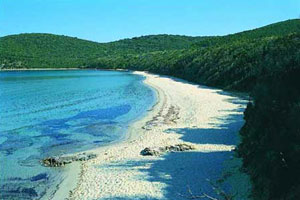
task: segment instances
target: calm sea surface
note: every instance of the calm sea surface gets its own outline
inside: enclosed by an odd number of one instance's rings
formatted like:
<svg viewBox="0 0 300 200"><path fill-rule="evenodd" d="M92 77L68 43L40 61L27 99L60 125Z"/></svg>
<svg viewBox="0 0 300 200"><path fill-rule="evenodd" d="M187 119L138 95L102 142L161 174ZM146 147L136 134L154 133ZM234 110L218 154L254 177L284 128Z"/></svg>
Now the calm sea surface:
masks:
<svg viewBox="0 0 300 200"><path fill-rule="evenodd" d="M126 72L83 70L76 71L32 71L10 72L0 72L0 199L37 199L50 192L63 178L63 169L42 167L39 162L44 157L76 152L106 145L124 138L129 125L139 118L143 116L146 112L155 102L155 93L142 83L143 77Z"/></svg>

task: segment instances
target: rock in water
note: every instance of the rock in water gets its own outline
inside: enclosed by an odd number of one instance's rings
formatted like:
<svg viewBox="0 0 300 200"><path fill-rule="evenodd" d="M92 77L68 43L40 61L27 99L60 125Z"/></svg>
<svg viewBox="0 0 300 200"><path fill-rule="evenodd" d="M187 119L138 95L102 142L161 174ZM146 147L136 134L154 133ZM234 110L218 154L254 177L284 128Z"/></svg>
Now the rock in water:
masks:
<svg viewBox="0 0 300 200"><path fill-rule="evenodd" d="M49 157L42 160L41 162L44 166L49 167L61 167L67 164L69 164L75 161L86 161L92 159L96 157L96 154L90 154L83 153L79 154L71 156L52 157Z"/></svg>
<svg viewBox="0 0 300 200"><path fill-rule="evenodd" d="M148 147L144 149L140 152L141 155L146 156L158 156L164 153L171 152L179 152L191 150L194 150L195 148L194 146L187 144L175 144L177 145L173 145L161 147L154 147L152 148Z"/></svg>

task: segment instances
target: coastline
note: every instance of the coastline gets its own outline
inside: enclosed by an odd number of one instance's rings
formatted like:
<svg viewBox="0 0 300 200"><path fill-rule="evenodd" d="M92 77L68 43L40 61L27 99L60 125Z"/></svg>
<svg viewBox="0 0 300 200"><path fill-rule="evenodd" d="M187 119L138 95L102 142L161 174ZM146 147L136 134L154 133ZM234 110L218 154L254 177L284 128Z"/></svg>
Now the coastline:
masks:
<svg viewBox="0 0 300 200"><path fill-rule="evenodd" d="M83 166L86 161L82 162L74 162L66 166L63 173L64 178L62 182L56 185L56 189L53 194L46 195L41 199L49 199L54 200L58 199L62 200L64 199L68 200L73 192L76 188L82 174ZM143 116L140 117L132 122L132 126L128 128L127 134L123 137L115 141L109 143L97 148L87 150L82 152L78 152L73 154L65 154L72 156L83 152L88 154L90 153L98 155L107 149L122 144L126 143L132 140L137 135L130 133L134 132L136 127L142 127L145 123L151 119L152 115L148 114L153 111L153 110L159 103L159 91L154 88L150 87L155 93L156 101L153 106L150 107ZM130 70L116 69L107 69L106 71L128 71ZM148 84L145 83L145 79L143 82L148 88ZM96 70L95 68L90 70ZM80 68L76 70L81 70ZM102 71L102 69L98 69Z"/></svg>
<svg viewBox="0 0 300 200"><path fill-rule="evenodd" d="M199 134L193 132L218 129L222 132L222 126L231 115L241 115L246 103L236 103L241 99L223 94L222 90L212 89L193 84L188 83L183 80L141 72L132 72L146 77L144 83L154 89L157 94L157 103L148 112L143 118L137 121L129 128L127 138L118 143L87 151L98 154L98 158L81 163L81 170L78 176L78 181L75 187L61 188L55 193L64 195L59 197L59 199L120 199L124 198L131 199L183 199L181 194L188 190L186 188L178 195L179 190L172 197L172 192L176 191L176 187L168 185L168 179L174 179L171 184L176 184L182 187L182 184L189 184L180 181L180 179L175 178L177 171L173 176L173 171L179 170L184 177L193 177L194 167L189 164L191 161L203 167L204 173L221 175L220 169L218 169L223 167L219 165L217 170L211 172L209 163L204 164L198 163L207 159L198 161L194 158L189 158L189 155L206 156L210 155L217 156L217 162L222 165L224 161L232 158L232 152L236 144L209 141L203 142L199 142ZM197 149L186 153L176 153L158 157L154 156L144 156L140 155L140 151L146 147L157 147L178 144L181 143L191 144ZM161 167L170 167L168 164L181 162L181 164L170 172L164 175L166 180L161 181L153 178L153 169L156 163L163 163ZM205 184L202 179L197 182L191 187L196 188ZM185 135L192 135L188 140L184 139ZM181 158L168 158L177 154ZM188 157L186 161L182 162L182 156ZM238 141L237 132L231 134L234 135ZM211 138L210 140L219 140L223 138ZM209 162L216 162L209 157ZM66 197L67 192L70 196ZM171 160L166 163L165 160ZM181 170L187 168L190 170ZM227 137L225 133L223 137Z"/></svg>
<svg viewBox="0 0 300 200"><path fill-rule="evenodd" d="M67 70L65 71L72 70L93 70L110 71L130 71L126 69L118 69L120 68L112 69L105 69L89 68L14 68L8 69L10 68L3 68L5 69L0 69L0 73L2 71L9 71L7 72L12 71L56 71Z"/></svg>
<svg viewBox="0 0 300 200"><path fill-rule="evenodd" d="M0 69L0 73L2 71L51 71L66 70L81 70L81 68L14 68L10 69Z"/></svg>

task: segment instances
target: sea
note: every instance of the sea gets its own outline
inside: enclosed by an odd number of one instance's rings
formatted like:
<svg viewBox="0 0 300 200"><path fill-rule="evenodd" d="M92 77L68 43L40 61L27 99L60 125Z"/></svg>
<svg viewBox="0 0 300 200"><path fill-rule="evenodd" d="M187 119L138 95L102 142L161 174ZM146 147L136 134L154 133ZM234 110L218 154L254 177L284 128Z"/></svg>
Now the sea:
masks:
<svg viewBox="0 0 300 200"><path fill-rule="evenodd" d="M121 141L126 138L128 129L131 124L143 117L146 113L156 102L156 94L152 89L143 83L144 77L130 72L116 71L84 70L43 70L39 71L0 71L0 199L40 199L50 195L64 178L64 168L51 168L42 166L40 162L43 158L79 152L107 145Z"/></svg>

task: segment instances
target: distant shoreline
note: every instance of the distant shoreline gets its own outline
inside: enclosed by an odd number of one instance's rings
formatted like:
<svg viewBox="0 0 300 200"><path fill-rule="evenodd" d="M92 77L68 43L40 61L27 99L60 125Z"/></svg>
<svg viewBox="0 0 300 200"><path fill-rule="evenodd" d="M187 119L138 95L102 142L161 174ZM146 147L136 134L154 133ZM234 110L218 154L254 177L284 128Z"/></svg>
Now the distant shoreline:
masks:
<svg viewBox="0 0 300 200"><path fill-rule="evenodd" d="M107 69L91 68L12 68L10 69L0 69L0 73L2 71L53 71L70 70L94 70L111 71L131 71L127 69L118 69L120 68L114 69Z"/></svg>
<svg viewBox="0 0 300 200"><path fill-rule="evenodd" d="M13 68L11 69L0 69L0 71L46 71L50 70L48 71L63 70L79 70L82 68Z"/></svg>

